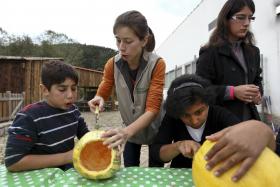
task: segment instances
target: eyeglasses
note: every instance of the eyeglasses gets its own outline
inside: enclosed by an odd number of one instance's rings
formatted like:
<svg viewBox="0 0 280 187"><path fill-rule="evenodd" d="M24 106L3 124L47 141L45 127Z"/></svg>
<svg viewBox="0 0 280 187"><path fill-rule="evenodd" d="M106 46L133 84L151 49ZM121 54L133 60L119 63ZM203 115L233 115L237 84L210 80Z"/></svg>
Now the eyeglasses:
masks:
<svg viewBox="0 0 280 187"><path fill-rule="evenodd" d="M241 22L245 22L248 18L249 22L251 22L255 21L255 17L254 16L240 15L242 14L238 15L235 15L231 17L233 20Z"/></svg>

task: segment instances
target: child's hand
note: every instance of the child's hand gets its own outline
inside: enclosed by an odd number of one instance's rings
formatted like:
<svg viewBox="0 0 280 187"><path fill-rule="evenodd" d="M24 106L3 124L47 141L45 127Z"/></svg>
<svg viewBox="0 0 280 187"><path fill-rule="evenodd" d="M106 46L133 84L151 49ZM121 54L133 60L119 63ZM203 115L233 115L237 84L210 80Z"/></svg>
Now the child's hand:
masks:
<svg viewBox="0 0 280 187"><path fill-rule="evenodd" d="M196 153L200 146L200 144L194 141L190 140L183 140L185 141L181 141L177 142L177 147L179 151L184 157L193 158L194 154Z"/></svg>
<svg viewBox="0 0 280 187"><path fill-rule="evenodd" d="M67 152L65 152L65 158L64 156L65 160L65 163L72 163L73 161L73 149Z"/></svg>

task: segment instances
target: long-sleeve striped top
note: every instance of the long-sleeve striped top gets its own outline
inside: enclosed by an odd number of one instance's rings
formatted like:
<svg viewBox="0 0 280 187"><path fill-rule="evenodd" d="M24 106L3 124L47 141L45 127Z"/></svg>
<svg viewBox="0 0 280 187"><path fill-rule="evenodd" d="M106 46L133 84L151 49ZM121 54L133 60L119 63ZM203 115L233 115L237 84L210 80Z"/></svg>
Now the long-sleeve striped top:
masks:
<svg viewBox="0 0 280 187"><path fill-rule="evenodd" d="M45 102L39 102L27 106L17 114L16 118L8 130L8 136L5 155L5 165L8 167L17 162L26 155L33 154L41 154L39 155L47 154L64 153L74 148L74 138L76 137L80 139L83 135L89 131L77 107L73 105L70 109L66 110L51 107Z"/></svg>

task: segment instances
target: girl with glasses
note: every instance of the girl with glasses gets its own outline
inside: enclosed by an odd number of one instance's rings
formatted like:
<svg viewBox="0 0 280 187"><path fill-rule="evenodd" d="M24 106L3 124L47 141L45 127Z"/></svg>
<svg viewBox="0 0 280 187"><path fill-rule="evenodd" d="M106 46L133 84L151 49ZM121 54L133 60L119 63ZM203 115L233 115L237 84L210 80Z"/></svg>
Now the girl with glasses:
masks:
<svg viewBox="0 0 280 187"><path fill-rule="evenodd" d="M255 45L253 33L250 30L250 23L255 20L254 14L255 12L255 6L253 0L228 0L224 5L219 14L217 20L217 25L210 37L209 42L200 49L200 55L197 64L196 74L205 78L211 82L212 88L216 90L219 95L216 100L218 104L226 108L235 114L242 121L253 119L260 120L256 105L261 103L263 91L260 63L260 51Z"/></svg>

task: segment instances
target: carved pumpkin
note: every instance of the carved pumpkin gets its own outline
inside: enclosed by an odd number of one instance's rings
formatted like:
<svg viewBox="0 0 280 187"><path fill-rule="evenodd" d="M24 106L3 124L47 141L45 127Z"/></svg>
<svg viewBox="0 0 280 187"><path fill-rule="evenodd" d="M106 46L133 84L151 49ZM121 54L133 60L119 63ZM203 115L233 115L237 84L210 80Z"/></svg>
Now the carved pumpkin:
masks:
<svg viewBox="0 0 280 187"><path fill-rule="evenodd" d="M116 171L120 168L120 158L116 150L107 148L107 146L103 146L103 141L105 140L100 138L104 131L96 130L87 133L79 140L75 146L73 153L73 163L76 170L83 176L90 179L104 179L112 177Z"/></svg>
<svg viewBox="0 0 280 187"><path fill-rule="evenodd" d="M223 163L221 163L210 171L206 170L205 165L206 167L206 162L204 158L205 154L209 151L214 144L209 141L205 141L204 143L195 155L193 161L192 170L193 180L196 187L208 187L206 186L213 187L275 187L280 186L279 180L280 178L280 158L268 148L265 149L254 164L241 179L237 182L232 182L231 178L238 168L239 168L240 164L232 168L228 171L219 177L214 176L213 172L218 167Z"/></svg>

